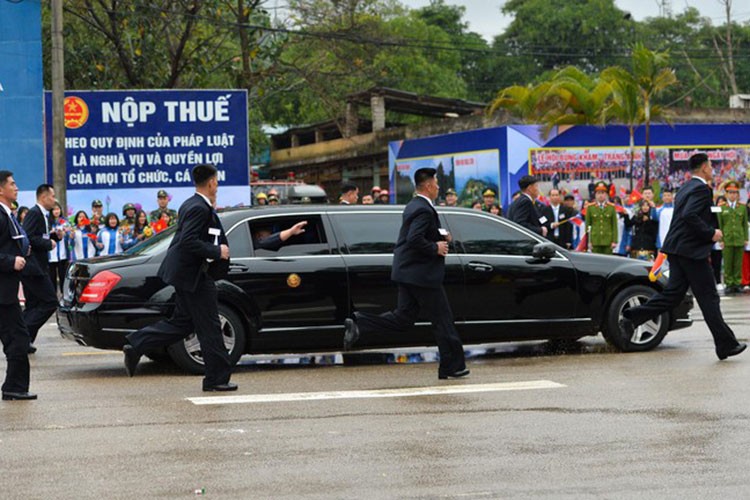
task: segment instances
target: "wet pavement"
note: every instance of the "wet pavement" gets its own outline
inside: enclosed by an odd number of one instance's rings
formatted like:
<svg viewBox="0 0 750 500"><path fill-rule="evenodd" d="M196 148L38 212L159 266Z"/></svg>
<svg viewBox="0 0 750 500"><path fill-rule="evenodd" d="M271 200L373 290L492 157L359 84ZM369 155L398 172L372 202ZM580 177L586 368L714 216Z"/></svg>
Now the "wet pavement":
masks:
<svg viewBox="0 0 750 500"><path fill-rule="evenodd" d="M696 309L694 327L668 335L661 347L649 353L621 354L610 349L601 337L587 338L565 349L543 343L505 344L494 354L470 358L471 375L467 380L438 381L436 363L412 363L360 366L257 363L245 357L232 378L241 388L219 404L199 404L208 394L200 392L200 377L184 375L175 368L145 361L134 379L125 375L120 354L83 348L58 337L53 324L45 326L32 361L32 390L40 394L37 402L0 402L0 468L3 472L3 498L174 498L194 496L197 489L210 498L747 498L750 487L750 383L750 353L718 363L709 334ZM741 340L750 337L750 295L723 299L724 315Z"/></svg>

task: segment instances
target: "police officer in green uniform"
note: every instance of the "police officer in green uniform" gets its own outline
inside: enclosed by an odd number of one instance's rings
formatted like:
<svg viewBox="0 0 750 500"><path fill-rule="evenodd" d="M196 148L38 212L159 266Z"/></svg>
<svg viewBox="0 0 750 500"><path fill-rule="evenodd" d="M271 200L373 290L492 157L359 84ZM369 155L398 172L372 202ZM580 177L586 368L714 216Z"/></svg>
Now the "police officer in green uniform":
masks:
<svg viewBox="0 0 750 500"><path fill-rule="evenodd" d="M595 201L587 204L585 217L589 241L588 243L590 250L594 253L611 255L614 248L616 247L618 238L617 219L617 213L614 204L608 201L608 196L609 190L606 183L598 182L595 188Z"/></svg>
<svg viewBox="0 0 750 500"><path fill-rule="evenodd" d="M149 221L154 222L160 220L163 213L167 213L169 216L169 221L168 226L171 226L175 224L177 220L177 213L175 210L168 208L169 196L167 192L163 189L158 191L157 198L158 208L149 214Z"/></svg>
<svg viewBox="0 0 750 500"><path fill-rule="evenodd" d="M719 216L719 228L723 233L723 246L724 280L726 288L726 293L737 293L741 292L742 267L744 248L748 241L748 216L746 206L739 202L740 186L737 181L729 181L725 186L726 195L728 203L722 207Z"/></svg>

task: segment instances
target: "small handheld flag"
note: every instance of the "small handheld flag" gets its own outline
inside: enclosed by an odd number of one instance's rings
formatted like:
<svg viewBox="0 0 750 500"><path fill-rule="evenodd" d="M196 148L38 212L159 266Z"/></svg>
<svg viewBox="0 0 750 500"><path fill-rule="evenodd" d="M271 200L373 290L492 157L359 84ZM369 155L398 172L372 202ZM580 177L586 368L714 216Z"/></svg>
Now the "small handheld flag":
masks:
<svg viewBox="0 0 750 500"><path fill-rule="evenodd" d="M660 252L655 260L649 273L649 279L651 282L655 282L662 276L663 272L664 263L667 258L667 254Z"/></svg>

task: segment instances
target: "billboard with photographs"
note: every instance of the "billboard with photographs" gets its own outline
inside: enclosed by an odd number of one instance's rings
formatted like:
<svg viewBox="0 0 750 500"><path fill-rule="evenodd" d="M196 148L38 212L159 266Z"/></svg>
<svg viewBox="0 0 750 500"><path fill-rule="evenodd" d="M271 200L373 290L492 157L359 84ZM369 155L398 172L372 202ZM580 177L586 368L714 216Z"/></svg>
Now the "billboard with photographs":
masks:
<svg viewBox="0 0 750 500"><path fill-rule="evenodd" d="M394 159L394 164L391 170L391 187L395 189L395 196L391 196L393 201L400 204L407 203L412 197L415 190L413 178L416 171L421 168L436 168L440 188L440 199L444 198L446 191L450 188L458 192L458 206L470 207L474 201L482 201L482 193L487 189L491 189L500 197L500 150L495 150L472 151L429 157Z"/></svg>

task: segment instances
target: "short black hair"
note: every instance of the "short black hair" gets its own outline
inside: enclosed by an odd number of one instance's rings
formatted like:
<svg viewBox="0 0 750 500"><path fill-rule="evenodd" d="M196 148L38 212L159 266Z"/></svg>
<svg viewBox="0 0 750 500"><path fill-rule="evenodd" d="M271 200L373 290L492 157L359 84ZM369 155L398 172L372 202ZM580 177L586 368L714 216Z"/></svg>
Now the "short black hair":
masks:
<svg viewBox="0 0 750 500"><path fill-rule="evenodd" d="M564 196L564 200L566 201L570 200L574 200L575 202L575 197L571 194L567 194Z"/></svg>
<svg viewBox="0 0 750 500"><path fill-rule="evenodd" d="M116 213L112 212L111 212L106 215L104 219L105 223L104 225L109 228L109 219L113 216L116 220L116 226L120 226L120 220Z"/></svg>
<svg viewBox="0 0 750 500"><path fill-rule="evenodd" d="M557 191L559 193L557 194L562 194L559 188L554 188L550 189L549 193L550 197L553 191Z"/></svg>
<svg viewBox="0 0 750 500"><path fill-rule="evenodd" d="M709 159L708 155L704 153L696 153L689 158L688 163L689 171L694 172L700 169L704 163L706 163Z"/></svg>
<svg viewBox="0 0 750 500"><path fill-rule="evenodd" d="M654 191L653 187L649 186L644 186L642 190L642 193L646 191L649 191L654 192Z"/></svg>
<svg viewBox="0 0 750 500"><path fill-rule="evenodd" d="M539 180L535 177L530 175L525 175L518 181L519 189L524 190L530 186L537 183L538 181Z"/></svg>
<svg viewBox="0 0 750 500"><path fill-rule="evenodd" d="M6 170L0 170L0 185L4 186L7 182L8 178L12 177L13 175L14 174L10 171Z"/></svg>
<svg viewBox="0 0 750 500"><path fill-rule="evenodd" d="M193 180L195 186L203 186L213 177L217 176L218 172L217 168L215 166L208 164L200 164L195 166L192 170L192 174Z"/></svg>
<svg viewBox="0 0 750 500"><path fill-rule="evenodd" d="M54 186L50 184L42 184L37 187L36 192L36 197L38 198L41 196L54 189Z"/></svg>
<svg viewBox="0 0 750 500"><path fill-rule="evenodd" d="M358 190L358 186L355 184L351 182L343 182L341 188L341 195Z"/></svg>
<svg viewBox="0 0 750 500"><path fill-rule="evenodd" d="M427 181L435 177L437 173L437 170L433 168L420 168L415 172L414 177L415 186L418 188L424 184Z"/></svg>

